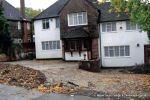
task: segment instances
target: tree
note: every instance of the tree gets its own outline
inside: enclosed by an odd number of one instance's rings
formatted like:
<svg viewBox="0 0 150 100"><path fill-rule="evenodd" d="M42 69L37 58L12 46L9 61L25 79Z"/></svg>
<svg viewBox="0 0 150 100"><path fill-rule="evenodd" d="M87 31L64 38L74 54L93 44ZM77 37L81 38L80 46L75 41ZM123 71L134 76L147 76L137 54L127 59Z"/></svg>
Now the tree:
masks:
<svg viewBox="0 0 150 100"><path fill-rule="evenodd" d="M7 20L4 16L3 11L2 3L0 3L0 53L5 53L3 54L9 55L10 53L10 49L12 45L12 42L10 33L8 27L9 29L9 26L7 22Z"/></svg>
<svg viewBox="0 0 150 100"><path fill-rule="evenodd" d="M32 8L25 8L25 14L27 18L32 19L33 18L40 13L41 13L41 12L40 8L39 10L36 10ZM20 10L20 8L16 8L19 10Z"/></svg>
<svg viewBox="0 0 150 100"><path fill-rule="evenodd" d="M141 29L148 32L149 40L150 38L150 7L149 0L127 0L129 1L125 0L109 0L111 1L111 5L114 7L115 13L116 11L119 15L120 12L124 12L130 15L131 22L132 21L140 25ZM97 0L101 3L105 2L107 0Z"/></svg>

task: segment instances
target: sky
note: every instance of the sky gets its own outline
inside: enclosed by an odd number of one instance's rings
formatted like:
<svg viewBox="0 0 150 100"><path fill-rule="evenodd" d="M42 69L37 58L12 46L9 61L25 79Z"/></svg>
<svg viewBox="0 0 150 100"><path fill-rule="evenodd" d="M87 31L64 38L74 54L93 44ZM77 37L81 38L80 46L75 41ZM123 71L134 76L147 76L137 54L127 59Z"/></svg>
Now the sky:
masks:
<svg viewBox="0 0 150 100"><path fill-rule="evenodd" d="M34 9L46 9L47 8L55 2L58 0L25 0L25 3L26 7L30 7ZM5 0L15 7L20 7L20 0Z"/></svg>

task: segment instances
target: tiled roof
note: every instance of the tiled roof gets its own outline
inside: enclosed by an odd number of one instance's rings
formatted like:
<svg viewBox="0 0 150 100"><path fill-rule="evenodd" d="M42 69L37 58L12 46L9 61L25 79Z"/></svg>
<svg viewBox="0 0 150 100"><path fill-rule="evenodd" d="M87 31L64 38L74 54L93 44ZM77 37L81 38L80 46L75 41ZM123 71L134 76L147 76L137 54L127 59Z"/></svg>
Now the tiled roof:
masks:
<svg viewBox="0 0 150 100"><path fill-rule="evenodd" d="M99 5L97 5L97 8L101 11L101 15L100 18L101 16L100 20L101 22L110 21L115 21L128 20L129 19L129 15L127 15L127 14L123 12L118 14L119 13L115 13L113 10L113 7L112 7L110 2L105 2L107 3L103 3ZM113 12L109 12L110 8L112 11Z"/></svg>
<svg viewBox="0 0 150 100"><path fill-rule="evenodd" d="M74 38L82 38L89 37L89 33L87 32L83 29L79 27L80 28L76 28L67 32L63 34L62 38L64 38L65 40L65 38L69 39Z"/></svg>
<svg viewBox="0 0 150 100"><path fill-rule="evenodd" d="M4 0L0 0L1 3L2 1L2 5L4 9L4 16L9 20L22 20L23 17L22 16L20 12L14 7L6 1Z"/></svg>
<svg viewBox="0 0 150 100"><path fill-rule="evenodd" d="M68 0L59 0L45 10L33 19L36 20L46 18L54 17L59 16L59 13L63 7L64 7Z"/></svg>
<svg viewBox="0 0 150 100"><path fill-rule="evenodd" d="M129 19L129 15L128 15L124 13L119 14L114 12L111 12L110 14L109 10L112 9L113 9L113 8L110 3L111 2L105 2L107 3L103 3L99 5L97 4L93 4L93 6L94 6L101 11L101 22L108 21L116 21L123 20L127 20ZM69 0L59 0L45 10L40 14L33 19L35 20L47 18L59 16L59 13L61 10ZM86 0L89 2L90 2L90 0Z"/></svg>

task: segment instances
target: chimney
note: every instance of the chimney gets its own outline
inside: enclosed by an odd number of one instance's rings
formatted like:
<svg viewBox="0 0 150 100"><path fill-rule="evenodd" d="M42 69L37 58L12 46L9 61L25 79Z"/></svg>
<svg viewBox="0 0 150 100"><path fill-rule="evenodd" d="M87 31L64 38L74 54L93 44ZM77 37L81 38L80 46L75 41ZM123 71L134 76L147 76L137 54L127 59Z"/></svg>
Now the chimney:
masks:
<svg viewBox="0 0 150 100"><path fill-rule="evenodd" d="M20 10L23 17L25 18L25 1L24 0L20 0L20 6L21 10Z"/></svg>

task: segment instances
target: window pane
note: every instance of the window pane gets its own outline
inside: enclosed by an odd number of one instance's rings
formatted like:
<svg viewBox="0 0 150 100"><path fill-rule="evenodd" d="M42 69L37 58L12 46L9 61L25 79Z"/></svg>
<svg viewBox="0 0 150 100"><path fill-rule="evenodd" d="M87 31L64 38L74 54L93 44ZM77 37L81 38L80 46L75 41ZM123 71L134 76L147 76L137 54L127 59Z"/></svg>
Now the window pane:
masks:
<svg viewBox="0 0 150 100"><path fill-rule="evenodd" d="M105 54L105 56L108 57L109 55L109 51L108 47L106 47L104 48Z"/></svg>
<svg viewBox="0 0 150 100"><path fill-rule="evenodd" d="M49 27L49 20L46 20L46 29L50 28Z"/></svg>
<svg viewBox="0 0 150 100"><path fill-rule="evenodd" d="M102 32L106 32L106 23L103 23L102 26Z"/></svg>
<svg viewBox="0 0 150 100"><path fill-rule="evenodd" d="M42 42L42 50L45 50L45 42Z"/></svg>
<svg viewBox="0 0 150 100"><path fill-rule="evenodd" d="M69 25L73 25L73 14L69 14Z"/></svg>
<svg viewBox="0 0 150 100"><path fill-rule="evenodd" d="M141 29L141 26L137 24L137 29Z"/></svg>
<svg viewBox="0 0 150 100"><path fill-rule="evenodd" d="M113 47L109 47L109 51L110 57L113 57L114 55L114 48Z"/></svg>
<svg viewBox="0 0 150 100"><path fill-rule="evenodd" d="M78 16L79 24L83 24L83 16L81 15Z"/></svg>
<svg viewBox="0 0 150 100"><path fill-rule="evenodd" d="M136 24L132 22L131 23L131 28L132 30L136 30Z"/></svg>
<svg viewBox="0 0 150 100"><path fill-rule="evenodd" d="M83 12L83 23L86 24L87 22L87 13L85 12Z"/></svg>
<svg viewBox="0 0 150 100"><path fill-rule="evenodd" d="M120 46L120 56L125 56L124 51L124 46Z"/></svg>
<svg viewBox="0 0 150 100"><path fill-rule="evenodd" d="M119 46L115 46L114 49L115 47L115 56L119 56Z"/></svg>
<svg viewBox="0 0 150 100"><path fill-rule="evenodd" d="M45 28L45 20L42 20L42 26L44 30Z"/></svg>
<svg viewBox="0 0 150 100"><path fill-rule="evenodd" d="M77 13L75 13L74 16L74 25L77 25L78 24Z"/></svg>
<svg viewBox="0 0 150 100"><path fill-rule="evenodd" d="M129 46L125 46L125 56L130 56L130 50Z"/></svg>
<svg viewBox="0 0 150 100"><path fill-rule="evenodd" d="M116 31L116 23L114 22L112 22L112 31Z"/></svg>
<svg viewBox="0 0 150 100"><path fill-rule="evenodd" d="M60 26L60 19L58 18L56 18L56 28L59 28Z"/></svg>
<svg viewBox="0 0 150 100"><path fill-rule="evenodd" d="M49 42L46 42L46 50L49 50Z"/></svg>
<svg viewBox="0 0 150 100"><path fill-rule="evenodd" d="M131 28L130 23L129 21L126 21L126 30L130 30L130 26Z"/></svg>
<svg viewBox="0 0 150 100"><path fill-rule="evenodd" d="M110 32L111 30L111 23L107 23L106 27L107 25L107 32Z"/></svg>
<svg viewBox="0 0 150 100"><path fill-rule="evenodd" d="M57 44L56 43L58 42L54 41L53 42L53 49L57 49Z"/></svg>
<svg viewBox="0 0 150 100"><path fill-rule="evenodd" d="M52 45L52 41L49 41L49 46L50 50L53 49Z"/></svg>
<svg viewBox="0 0 150 100"><path fill-rule="evenodd" d="M60 49L60 41L57 41L57 49Z"/></svg>

